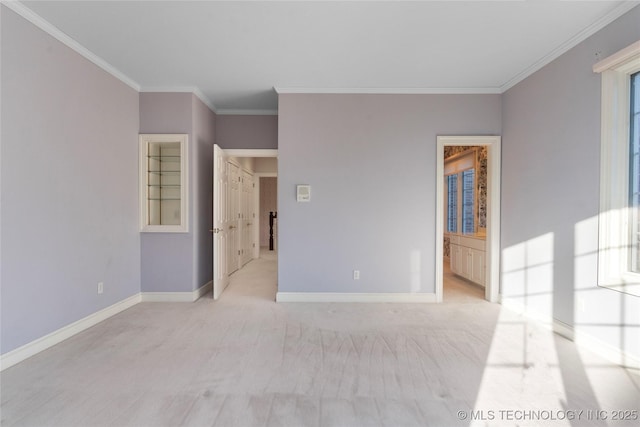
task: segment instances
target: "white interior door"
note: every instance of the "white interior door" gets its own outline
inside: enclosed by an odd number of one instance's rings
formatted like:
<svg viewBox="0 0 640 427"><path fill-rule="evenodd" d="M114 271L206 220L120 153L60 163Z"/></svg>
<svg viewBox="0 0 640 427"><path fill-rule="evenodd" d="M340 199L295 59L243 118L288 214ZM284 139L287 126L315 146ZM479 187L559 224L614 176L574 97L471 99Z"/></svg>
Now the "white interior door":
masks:
<svg viewBox="0 0 640 427"><path fill-rule="evenodd" d="M241 265L243 266L253 258L253 230L255 218L255 213L253 207L253 191L254 187L253 176L249 171L242 171L242 233L241 256Z"/></svg>
<svg viewBox="0 0 640 427"><path fill-rule="evenodd" d="M225 153L218 145L214 145L213 174L213 246L213 298L218 299L229 283L229 277L227 265L228 241L228 232L229 222L227 204L228 197L227 193L228 189L227 162Z"/></svg>
<svg viewBox="0 0 640 427"><path fill-rule="evenodd" d="M229 183L227 205L229 222L228 233L227 259L228 273L229 275L238 270L239 266L240 251L239 246L240 208L240 167L232 161L227 162L228 178Z"/></svg>

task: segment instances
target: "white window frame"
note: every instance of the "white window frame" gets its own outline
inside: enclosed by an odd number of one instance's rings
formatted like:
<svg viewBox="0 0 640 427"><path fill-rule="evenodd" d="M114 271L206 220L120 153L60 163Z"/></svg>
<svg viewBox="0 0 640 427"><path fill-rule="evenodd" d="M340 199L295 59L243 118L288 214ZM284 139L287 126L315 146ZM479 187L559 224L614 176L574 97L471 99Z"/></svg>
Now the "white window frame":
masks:
<svg viewBox="0 0 640 427"><path fill-rule="evenodd" d="M629 199L630 89L630 76L640 70L640 40L594 65L593 71L601 74L602 84L601 103L601 148L599 238L598 259L598 285L635 295L640 295L640 274L631 272L629 266L630 259L629 254L630 242Z"/></svg>
<svg viewBox="0 0 640 427"><path fill-rule="evenodd" d="M186 233L189 232L188 189L189 180L188 161L188 134L139 134L139 179L140 219L140 232ZM149 220L148 197L149 199L148 165L147 158L150 143L161 143L164 142L180 142L180 216L181 220L179 225L150 225Z"/></svg>

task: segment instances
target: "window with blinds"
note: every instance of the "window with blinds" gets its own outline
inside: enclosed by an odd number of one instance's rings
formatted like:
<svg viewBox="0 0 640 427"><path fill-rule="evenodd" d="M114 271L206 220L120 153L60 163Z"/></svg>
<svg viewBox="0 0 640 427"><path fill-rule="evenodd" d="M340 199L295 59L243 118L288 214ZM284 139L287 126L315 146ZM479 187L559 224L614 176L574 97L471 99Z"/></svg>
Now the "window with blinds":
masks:
<svg viewBox="0 0 640 427"><path fill-rule="evenodd" d="M462 177L462 234L473 234L475 231L475 169L472 168L464 171L461 173Z"/></svg>
<svg viewBox="0 0 640 427"><path fill-rule="evenodd" d="M458 207L458 174L450 175L446 176L447 186L447 232L452 233L457 233L457 225L458 217L457 213Z"/></svg>
<svg viewBox="0 0 640 427"><path fill-rule="evenodd" d="M476 162L477 152L476 147L469 147L469 149L460 153L454 155L445 161L445 181L447 185L446 192L447 197L446 216L446 232L451 233L474 234L476 230L477 203L476 186Z"/></svg>

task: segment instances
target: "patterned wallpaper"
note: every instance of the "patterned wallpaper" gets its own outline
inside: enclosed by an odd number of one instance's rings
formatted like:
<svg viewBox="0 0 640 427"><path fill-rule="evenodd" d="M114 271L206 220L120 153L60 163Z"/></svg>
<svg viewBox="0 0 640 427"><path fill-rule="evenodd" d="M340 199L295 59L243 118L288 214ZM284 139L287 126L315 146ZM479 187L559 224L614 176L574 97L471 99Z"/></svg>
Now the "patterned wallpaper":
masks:
<svg viewBox="0 0 640 427"><path fill-rule="evenodd" d="M445 161L452 156L469 150L477 149L477 168L476 172L477 198L478 198L477 227L482 228L486 228L487 216L487 147L485 146L480 147L458 146L446 146L444 149L444 155ZM450 251L450 244L449 240L446 236L444 239L444 255L448 258Z"/></svg>

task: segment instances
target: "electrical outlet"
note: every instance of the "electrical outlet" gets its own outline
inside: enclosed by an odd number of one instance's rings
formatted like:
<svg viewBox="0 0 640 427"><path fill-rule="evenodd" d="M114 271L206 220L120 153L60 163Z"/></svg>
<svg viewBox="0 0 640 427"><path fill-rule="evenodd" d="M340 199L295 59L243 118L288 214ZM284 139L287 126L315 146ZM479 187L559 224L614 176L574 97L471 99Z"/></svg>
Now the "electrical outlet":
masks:
<svg viewBox="0 0 640 427"><path fill-rule="evenodd" d="M359 280L360 278L360 271L358 270L353 270L353 280Z"/></svg>
<svg viewBox="0 0 640 427"><path fill-rule="evenodd" d="M104 283L102 282L98 282L97 287L97 293L99 294L103 294L104 287Z"/></svg>

